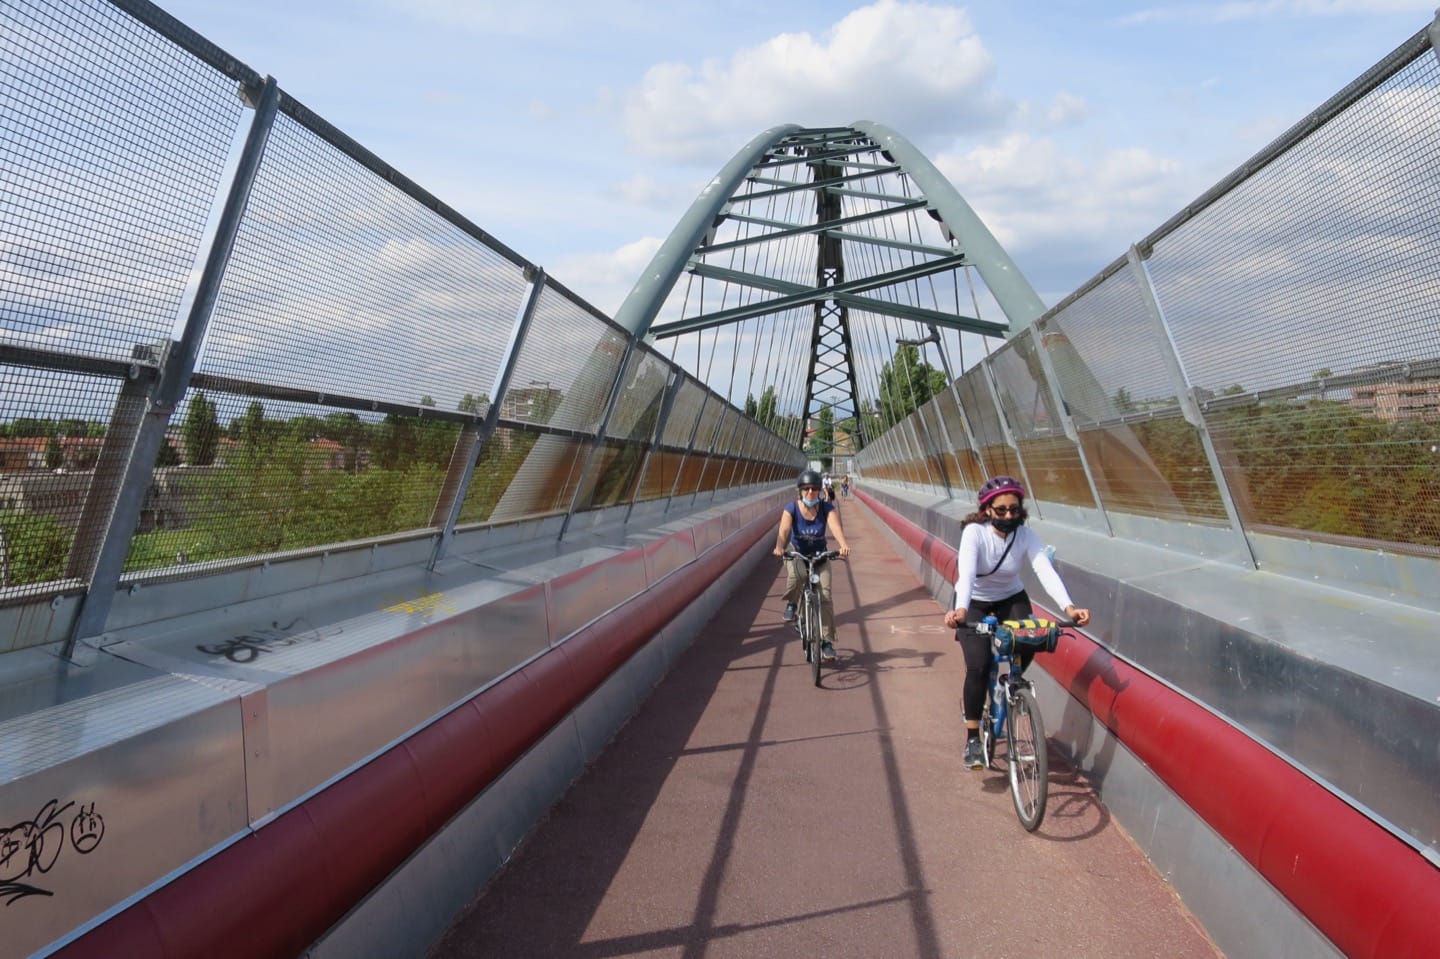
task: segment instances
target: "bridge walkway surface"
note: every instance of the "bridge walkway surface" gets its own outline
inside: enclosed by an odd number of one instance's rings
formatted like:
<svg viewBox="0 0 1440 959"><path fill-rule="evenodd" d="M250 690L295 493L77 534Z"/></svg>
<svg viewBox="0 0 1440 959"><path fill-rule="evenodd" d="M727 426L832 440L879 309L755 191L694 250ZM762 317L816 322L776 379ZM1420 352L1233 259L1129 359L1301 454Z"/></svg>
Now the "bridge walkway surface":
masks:
<svg viewBox="0 0 1440 959"><path fill-rule="evenodd" d="M636 714L432 950L431 959L490 957L764 957L768 956L1071 957L1210 959L1220 954L1159 874L1107 813L1087 783L1052 746L1048 816L1036 834L1025 834L1014 817L1003 772L964 769L959 698L964 662L932 599L884 538L876 518L850 498L840 510L853 556L833 573L839 659L814 688L795 633L781 618L784 579L779 562L765 562L745 581Z"/></svg>

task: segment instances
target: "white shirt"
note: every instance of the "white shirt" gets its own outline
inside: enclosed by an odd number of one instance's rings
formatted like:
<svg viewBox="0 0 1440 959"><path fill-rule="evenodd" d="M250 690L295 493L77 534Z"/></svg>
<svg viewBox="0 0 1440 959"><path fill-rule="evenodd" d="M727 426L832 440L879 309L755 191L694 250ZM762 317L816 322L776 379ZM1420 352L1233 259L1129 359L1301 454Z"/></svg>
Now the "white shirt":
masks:
<svg viewBox="0 0 1440 959"><path fill-rule="evenodd" d="M1045 552L1044 545L1037 534L1023 525L1005 539L996 536L990 524L972 523L965 526L958 550L957 578L955 586L955 609L967 609L972 600L997 601L1016 594L1024 588L1020 575L1027 561L1049 596L1059 603L1061 612L1073 603L1064 585ZM1001 563L1000 558L1012 538L1015 542ZM977 576L989 572L993 567L996 571L987 576Z"/></svg>

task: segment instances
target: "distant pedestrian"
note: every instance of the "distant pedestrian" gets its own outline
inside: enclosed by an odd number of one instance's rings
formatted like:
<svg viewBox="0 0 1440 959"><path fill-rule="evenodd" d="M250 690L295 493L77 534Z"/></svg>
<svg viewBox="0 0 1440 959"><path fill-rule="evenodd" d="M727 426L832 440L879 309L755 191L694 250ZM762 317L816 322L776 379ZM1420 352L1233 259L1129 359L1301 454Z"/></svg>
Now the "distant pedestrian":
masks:
<svg viewBox="0 0 1440 959"><path fill-rule="evenodd" d="M848 474L844 474L842 477L840 487L842 497L848 497L850 486L850 478Z"/></svg>

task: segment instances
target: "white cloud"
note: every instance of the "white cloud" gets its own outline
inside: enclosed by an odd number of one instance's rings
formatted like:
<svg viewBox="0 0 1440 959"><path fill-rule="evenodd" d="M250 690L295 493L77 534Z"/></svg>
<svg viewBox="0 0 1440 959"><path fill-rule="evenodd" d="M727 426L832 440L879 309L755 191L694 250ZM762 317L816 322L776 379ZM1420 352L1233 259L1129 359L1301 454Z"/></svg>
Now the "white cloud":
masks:
<svg viewBox="0 0 1440 959"><path fill-rule="evenodd" d="M632 145L643 154L677 160L722 158L761 130L789 121L808 126L842 125L859 119L878 119L915 141L937 133L981 129L997 123L1001 99L988 87L993 62L963 9L881 0L847 15L818 38L808 33L786 33L736 53L727 61L712 58L697 66L674 62L656 64L626 97L623 125Z"/></svg>
<svg viewBox="0 0 1440 959"><path fill-rule="evenodd" d="M580 254L559 257L550 272L566 286L574 290L607 315L613 316L664 240L658 237L645 237L608 252Z"/></svg>
<svg viewBox="0 0 1440 959"><path fill-rule="evenodd" d="M1045 113L1045 117L1052 125L1062 125L1080 121L1089 116L1089 107L1084 99L1075 95L1063 91L1057 93Z"/></svg>
<svg viewBox="0 0 1440 959"><path fill-rule="evenodd" d="M1016 133L964 152L939 153L933 161L947 175L1001 243L1011 253L1061 240L1114 241L1114 256L1169 216L1177 206L1175 180L1183 172L1179 163L1141 148L1113 149L1094 157L1063 147L1055 140Z"/></svg>

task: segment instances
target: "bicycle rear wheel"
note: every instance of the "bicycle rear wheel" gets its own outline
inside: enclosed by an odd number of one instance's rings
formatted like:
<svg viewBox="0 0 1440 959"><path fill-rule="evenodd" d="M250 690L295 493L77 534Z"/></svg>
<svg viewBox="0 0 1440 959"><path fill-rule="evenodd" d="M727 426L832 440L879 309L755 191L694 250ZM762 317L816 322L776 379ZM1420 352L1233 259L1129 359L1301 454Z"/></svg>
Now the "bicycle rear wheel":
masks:
<svg viewBox="0 0 1440 959"><path fill-rule="evenodd" d="M819 596L812 591L807 593L804 598L808 628L811 669L813 682L815 686L820 686L821 647L822 637L821 614Z"/></svg>
<svg viewBox="0 0 1440 959"><path fill-rule="evenodd" d="M1024 686L1015 689L1010 703L1007 730L1009 770L1008 775L1015 809L1022 826L1028 831L1035 831L1043 821L1048 795L1048 757L1043 721L1032 691Z"/></svg>

